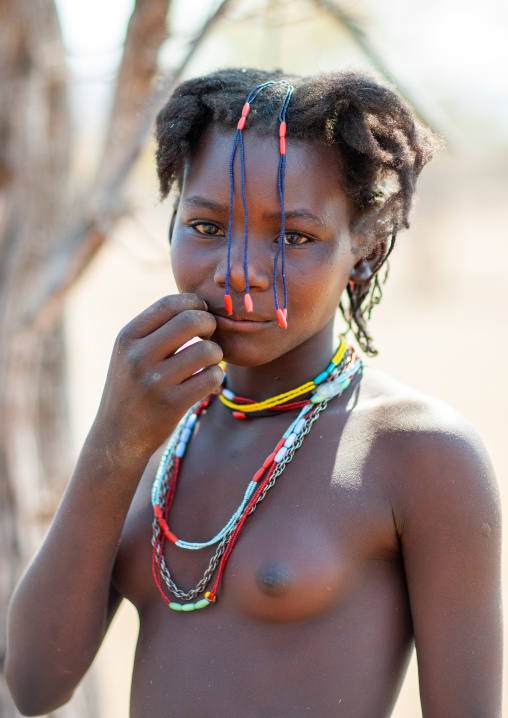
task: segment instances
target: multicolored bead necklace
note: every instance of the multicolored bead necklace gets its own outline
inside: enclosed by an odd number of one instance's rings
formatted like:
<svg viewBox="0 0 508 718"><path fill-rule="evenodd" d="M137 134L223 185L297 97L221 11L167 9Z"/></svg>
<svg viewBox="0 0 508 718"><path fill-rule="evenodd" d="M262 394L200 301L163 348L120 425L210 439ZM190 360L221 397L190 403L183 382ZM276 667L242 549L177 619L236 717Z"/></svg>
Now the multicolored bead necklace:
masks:
<svg viewBox="0 0 508 718"><path fill-rule="evenodd" d="M191 408L182 420L172 436L160 463L152 488L152 502L154 513L152 528L152 570L155 582L164 601L171 609L185 612L203 608L215 602L220 581L239 534L247 518L265 497L301 445L312 426L332 398L342 394L362 365L360 360L343 340L329 367L312 382L302 386L314 385L315 389L311 399L307 401L274 448L250 481L240 505L223 528L211 540L204 542L187 542L177 538L169 529L168 516L174 498L181 464L187 446L200 415L210 403L212 396L206 398ZM172 579L163 555L166 539L182 549L195 550L218 544L216 549L203 576L194 589L185 592L178 588ZM200 601L192 602L209 584L217 566L219 567L213 587ZM183 604L170 600L165 589L178 598L188 602ZM342 349L342 361L336 359ZM285 394L266 401L272 402Z"/></svg>
<svg viewBox="0 0 508 718"><path fill-rule="evenodd" d="M230 316L233 312L233 305L229 287L230 283L233 215L234 189L234 163L237 147L240 149L241 179L241 193L244 212L244 265L245 287L244 303L247 312L253 312L253 302L250 293L248 270L248 211L245 190L245 162L243 138L243 133L252 103L260 92L267 87L278 84L286 85L287 89L279 114L279 162L277 176L277 187L279 196L281 213L281 226L277 248L274 259L274 270L273 285L275 306L278 323L281 328L287 328L287 287L285 273L285 224L284 193L286 158L286 112L294 87L285 80L279 82L269 81L258 86L251 91L246 99L237 127L235 134L229 168L230 180L230 197L226 280L225 281L225 309ZM284 292L283 309L279 305L277 287L277 276L279 256L281 257L281 272Z"/></svg>
<svg viewBox="0 0 508 718"><path fill-rule="evenodd" d="M313 380L294 389L263 401L257 402L237 396L227 388L223 387L219 396L220 400L227 408L231 410L235 418L241 419L273 415L278 412L301 408L310 403L319 403L321 394L317 391L311 398L304 401L295 402L294 400L308 394L327 381L334 372L341 370L343 362L348 361L347 351L352 351L345 340L341 338L341 342L328 367Z"/></svg>

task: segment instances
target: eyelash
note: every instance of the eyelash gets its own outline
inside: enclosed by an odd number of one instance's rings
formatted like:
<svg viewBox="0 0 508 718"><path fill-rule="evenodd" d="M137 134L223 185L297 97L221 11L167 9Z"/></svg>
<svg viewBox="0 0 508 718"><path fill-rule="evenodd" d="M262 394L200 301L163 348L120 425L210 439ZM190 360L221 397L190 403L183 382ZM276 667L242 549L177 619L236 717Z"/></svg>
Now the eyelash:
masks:
<svg viewBox="0 0 508 718"><path fill-rule="evenodd" d="M219 226L214 223L210 222L197 221L189 225L194 229L200 234L207 236L224 236L219 234L219 232L223 231ZM211 227L218 231L215 232L210 232L200 231L197 227Z"/></svg>
<svg viewBox="0 0 508 718"><path fill-rule="evenodd" d="M302 246L311 243L313 240L307 236L299 233L293 232L286 232L285 236L285 240L286 245L293 246ZM289 242L287 237L297 237L306 241L301 242Z"/></svg>
<svg viewBox="0 0 508 718"><path fill-rule="evenodd" d="M215 237L220 236L225 236L224 232L219 226L212 222L195 221L197 222L190 223L190 226L202 235ZM285 239L286 237L286 246L302 246L312 242L313 240L307 236L296 232L286 232ZM303 242L294 242L288 241L288 237L297 237L304 240ZM206 232L197 228L209 227L213 228L217 231L211 232Z"/></svg>

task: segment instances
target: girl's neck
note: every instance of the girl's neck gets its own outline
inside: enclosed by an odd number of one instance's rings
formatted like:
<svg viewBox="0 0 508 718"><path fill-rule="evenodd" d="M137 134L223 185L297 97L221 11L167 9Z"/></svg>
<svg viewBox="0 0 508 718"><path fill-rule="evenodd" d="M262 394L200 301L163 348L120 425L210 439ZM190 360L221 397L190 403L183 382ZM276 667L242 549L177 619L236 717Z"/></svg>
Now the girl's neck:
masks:
<svg viewBox="0 0 508 718"><path fill-rule="evenodd" d="M257 401L263 400L294 388L313 379L328 366L335 346L333 330L333 320L319 332L308 340L284 355L266 364L252 367L245 367L227 364L227 387L237 395Z"/></svg>

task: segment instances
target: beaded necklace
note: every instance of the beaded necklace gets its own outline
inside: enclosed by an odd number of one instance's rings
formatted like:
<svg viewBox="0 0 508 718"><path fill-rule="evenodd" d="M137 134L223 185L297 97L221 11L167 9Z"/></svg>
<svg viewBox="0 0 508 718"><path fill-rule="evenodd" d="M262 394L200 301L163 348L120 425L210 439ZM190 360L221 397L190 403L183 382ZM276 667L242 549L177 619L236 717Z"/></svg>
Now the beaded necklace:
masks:
<svg viewBox="0 0 508 718"><path fill-rule="evenodd" d="M222 388L219 398L222 403L233 412L234 417L240 419L262 415L270 415L270 412L286 411L292 409L301 408L310 402L317 403L321 395L317 391L309 400L302 402L294 402L295 399L313 391L319 386L327 382L332 374L341 368L341 362L345 358L348 347L347 342L341 338L341 342L328 367L313 380L294 389L257 403L237 396L226 388Z"/></svg>
<svg viewBox="0 0 508 718"><path fill-rule="evenodd" d="M215 602L220 580L240 532L247 518L265 497L301 445L312 426L332 398L342 394L362 365L360 360L343 340L332 361L333 369L328 369L307 385L314 385L315 390L311 398L306 402L274 448L250 481L240 505L223 528L211 540L204 542L188 542L177 538L169 529L168 517L175 493L182 459L200 414L205 411L213 396L206 398L191 408L183 418L170 439L161 461L153 484L151 497L154 513L152 528L152 570L155 582L164 601L171 609L185 612L203 608ZM185 592L178 588L172 579L163 554L166 539L182 549L197 550L218 544L216 549L203 576L194 589ZM217 566L219 567L213 587L200 601L192 602L209 584ZM166 593L166 589L175 596L188 602L183 604L171 600ZM336 360L342 348L342 360ZM325 373L327 378L317 381Z"/></svg>

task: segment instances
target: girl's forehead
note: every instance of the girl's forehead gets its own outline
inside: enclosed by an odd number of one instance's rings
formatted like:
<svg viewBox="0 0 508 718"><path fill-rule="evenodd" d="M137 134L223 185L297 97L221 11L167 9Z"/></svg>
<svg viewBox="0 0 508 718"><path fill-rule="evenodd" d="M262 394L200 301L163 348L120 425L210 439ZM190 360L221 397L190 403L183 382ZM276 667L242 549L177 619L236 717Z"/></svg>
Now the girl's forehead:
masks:
<svg viewBox="0 0 508 718"><path fill-rule="evenodd" d="M331 205L350 215L349 203L343 188L338 153L323 141L292 139L288 130L285 183L285 200L287 205L312 205L314 211L328 214ZM235 132L221 130L213 125L204 135L186 168L183 180L182 197L189 192L193 194L211 194L224 200L229 197L231 174L230 164ZM249 194L255 197L257 202L263 201L277 206L280 200L277 185L277 176L279 161L279 137L259 134L254 128L243 132L245 164L245 185ZM240 151L237 147L233 168L235 191L240 189L241 180Z"/></svg>

